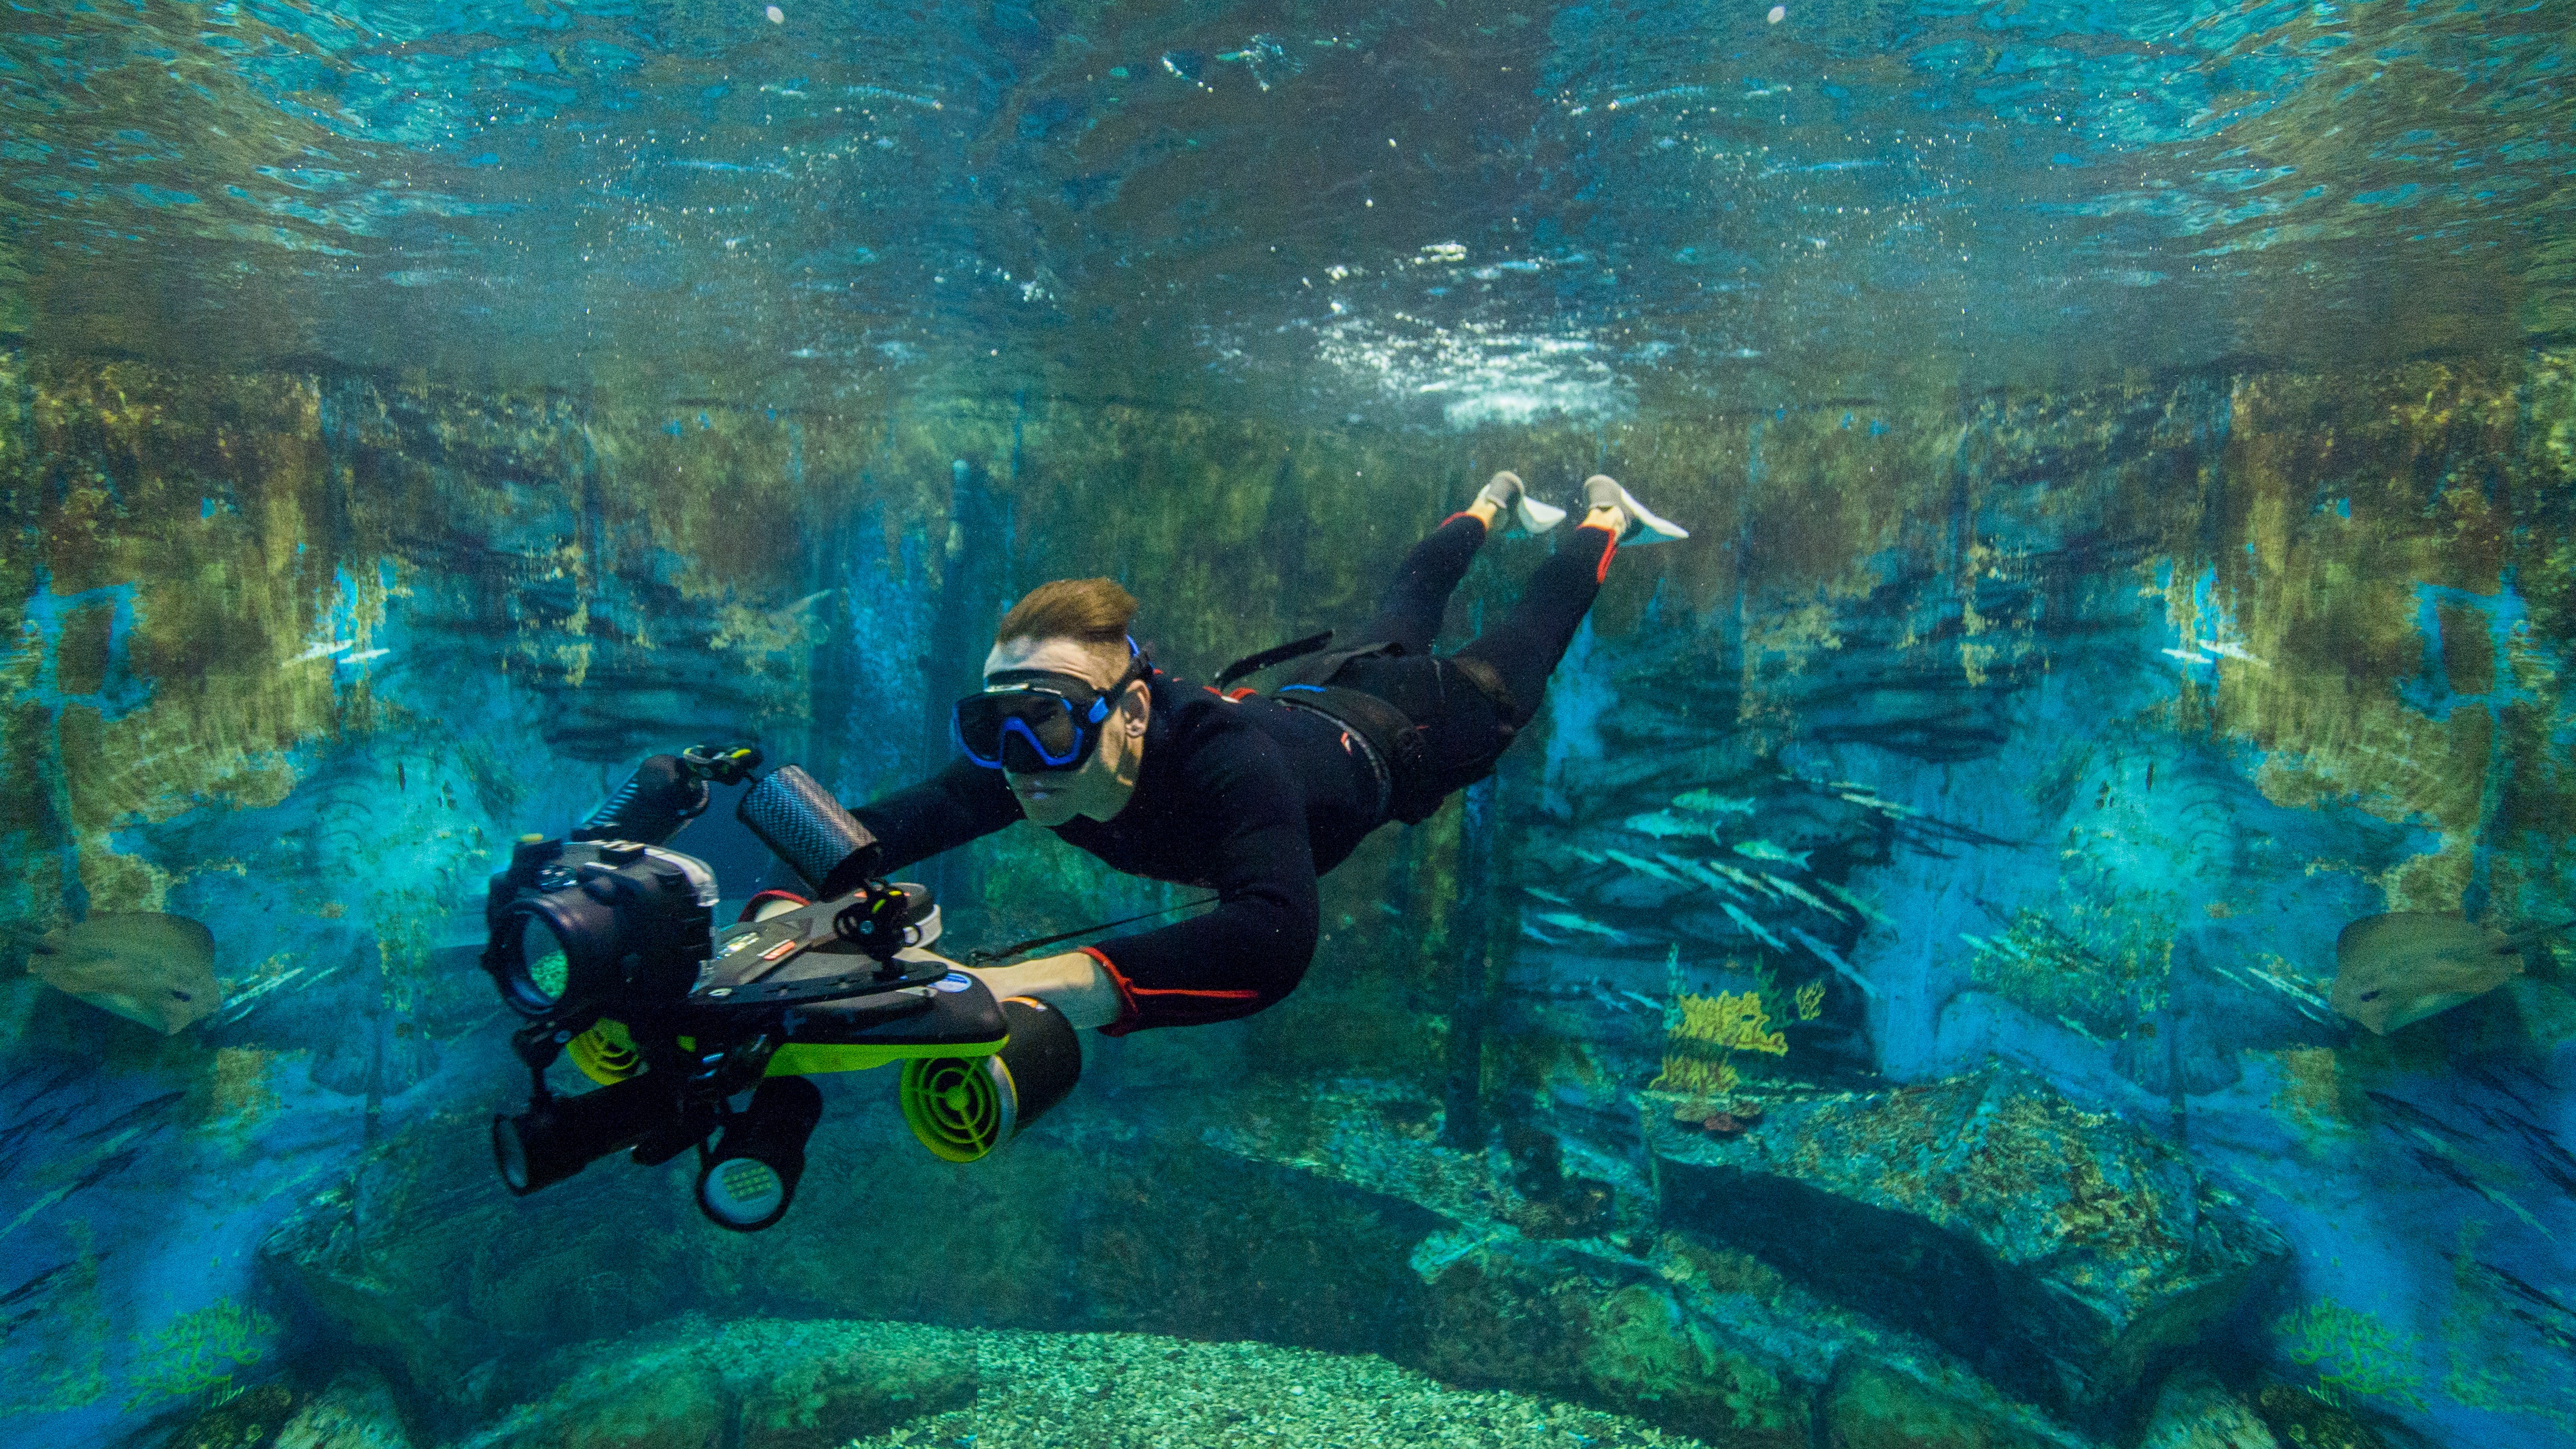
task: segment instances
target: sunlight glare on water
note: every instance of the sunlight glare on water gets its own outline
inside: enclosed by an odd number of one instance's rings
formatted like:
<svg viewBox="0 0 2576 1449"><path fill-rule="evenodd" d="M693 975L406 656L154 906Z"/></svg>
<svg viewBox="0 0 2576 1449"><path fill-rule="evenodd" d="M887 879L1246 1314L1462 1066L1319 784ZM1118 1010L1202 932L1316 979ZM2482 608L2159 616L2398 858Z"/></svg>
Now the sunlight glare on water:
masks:
<svg viewBox="0 0 2576 1449"><path fill-rule="evenodd" d="M2181 365L2235 352L2394 354L2565 327L2570 260L2538 228L2567 207L2566 5L2096 3L1727 5L1326 4L1258 22L1210 6L395 3L22 6L0 40L5 266L24 281L12 327L151 355L297 356L558 384L632 375L672 389L819 397L968 369L968 389L1230 389L1260 406L1455 422L1546 413L1617 414L1645 386L1746 404L1801 393Z"/></svg>

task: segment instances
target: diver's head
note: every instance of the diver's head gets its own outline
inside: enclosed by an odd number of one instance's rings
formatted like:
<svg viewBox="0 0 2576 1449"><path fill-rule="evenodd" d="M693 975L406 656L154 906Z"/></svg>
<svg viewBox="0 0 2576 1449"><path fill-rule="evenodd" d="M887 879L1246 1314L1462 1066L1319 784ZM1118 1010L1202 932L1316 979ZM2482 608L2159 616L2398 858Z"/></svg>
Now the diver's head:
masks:
<svg viewBox="0 0 2576 1449"><path fill-rule="evenodd" d="M959 702L954 718L959 744L972 761L1004 772L1028 820L1057 827L1080 815L1106 821L1124 807L1137 778L1151 706L1147 662L1127 633L1137 607L1133 596L1111 579L1051 581L1026 595L1002 620L984 667L986 690Z"/></svg>

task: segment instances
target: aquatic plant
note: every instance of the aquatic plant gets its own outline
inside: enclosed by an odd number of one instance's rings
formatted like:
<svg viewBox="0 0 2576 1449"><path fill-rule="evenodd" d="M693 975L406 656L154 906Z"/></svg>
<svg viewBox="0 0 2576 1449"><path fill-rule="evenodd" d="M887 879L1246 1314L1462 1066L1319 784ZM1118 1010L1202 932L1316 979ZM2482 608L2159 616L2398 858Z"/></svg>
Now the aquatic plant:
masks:
<svg viewBox="0 0 2576 1449"><path fill-rule="evenodd" d="M2282 1080L2269 1102L2271 1109L2304 1126L2320 1128L2349 1127L2351 1119L2342 1102L2344 1091L2339 1060L2332 1047L2286 1049L2275 1054Z"/></svg>
<svg viewBox="0 0 2576 1449"><path fill-rule="evenodd" d="M2320 1380L2311 1390L2326 1402L2342 1407L2356 1397L2377 1397L2420 1410L2427 1406L2419 1391L2422 1379L2406 1365L2411 1352L2377 1316L2326 1298L2285 1315L2273 1325L2286 1353L2299 1364L2319 1370Z"/></svg>
<svg viewBox="0 0 2576 1449"><path fill-rule="evenodd" d="M1722 1096L1731 1092L1740 1084L1740 1076L1731 1064L1723 1061L1712 1062L1698 1057L1668 1054L1662 1058L1662 1071L1649 1085L1650 1090L1670 1091L1695 1096Z"/></svg>
<svg viewBox="0 0 2576 1449"><path fill-rule="evenodd" d="M269 1316L229 1298L177 1317L160 1329L134 1376L129 1409L163 1398L178 1398L230 1386L235 1372L259 1361L265 1355L265 1341L277 1328Z"/></svg>
<svg viewBox="0 0 2576 1449"><path fill-rule="evenodd" d="M1990 938L1960 937L1977 952L1970 966L1975 983L2096 1039L2117 1039L2163 1007L2168 989L2171 942L2154 913L2141 904L2135 920L2119 920L2123 893L2113 892L2100 902L2072 900L2064 904L2062 918L2032 908L2017 912L2006 930Z"/></svg>
<svg viewBox="0 0 2576 1449"><path fill-rule="evenodd" d="M1799 1021L1814 1021L1821 1015L1824 992L1824 985L1820 980L1801 987L1795 992L1794 1001Z"/></svg>
<svg viewBox="0 0 2576 1449"><path fill-rule="evenodd" d="M1737 993L1722 992L1713 997L1682 996L1676 1003L1681 1020L1674 1034L1688 1041L1704 1043L1729 1051L1746 1050L1773 1055L1785 1055L1788 1049L1784 1034L1768 1030L1769 1020L1758 991Z"/></svg>
<svg viewBox="0 0 2576 1449"><path fill-rule="evenodd" d="M1771 1030L1768 1015L1758 990L1703 996L1677 993L1667 1017L1667 1048L1660 1073L1648 1088L1700 1096L1720 1096L1735 1090L1741 1077L1730 1058L1738 1051L1784 1056L1789 1048L1784 1034Z"/></svg>

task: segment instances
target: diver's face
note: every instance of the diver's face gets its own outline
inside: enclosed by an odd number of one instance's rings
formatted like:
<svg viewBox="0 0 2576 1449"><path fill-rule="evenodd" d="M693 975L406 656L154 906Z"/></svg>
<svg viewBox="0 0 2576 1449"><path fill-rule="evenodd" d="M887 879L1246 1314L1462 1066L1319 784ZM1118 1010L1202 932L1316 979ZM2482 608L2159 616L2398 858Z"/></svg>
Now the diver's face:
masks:
<svg viewBox="0 0 2576 1449"><path fill-rule="evenodd" d="M1106 821L1124 806L1135 782L1151 700L1143 681L1132 682L1101 727L1098 747L1080 764L1069 769L1031 773L1005 772L1005 776L1027 819L1044 827L1062 826L1079 815ZM1081 677L1095 689L1107 689L1128 667L1123 649L1113 664L1110 651L1072 639L1021 640L995 646L984 663L985 678L1010 670L1042 670Z"/></svg>

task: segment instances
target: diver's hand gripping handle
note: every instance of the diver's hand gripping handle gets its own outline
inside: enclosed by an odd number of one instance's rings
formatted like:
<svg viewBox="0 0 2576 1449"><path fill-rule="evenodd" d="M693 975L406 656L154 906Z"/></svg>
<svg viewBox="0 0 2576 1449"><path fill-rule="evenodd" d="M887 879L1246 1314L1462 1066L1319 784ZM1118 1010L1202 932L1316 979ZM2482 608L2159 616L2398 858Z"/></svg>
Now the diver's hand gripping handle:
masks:
<svg viewBox="0 0 2576 1449"><path fill-rule="evenodd" d="M768 775L743 796L736 815L823 900L845 893L875 875L880 852L875 837L806 772L790 764Z"/></svg>

